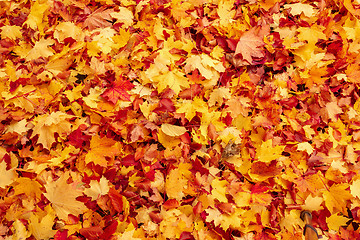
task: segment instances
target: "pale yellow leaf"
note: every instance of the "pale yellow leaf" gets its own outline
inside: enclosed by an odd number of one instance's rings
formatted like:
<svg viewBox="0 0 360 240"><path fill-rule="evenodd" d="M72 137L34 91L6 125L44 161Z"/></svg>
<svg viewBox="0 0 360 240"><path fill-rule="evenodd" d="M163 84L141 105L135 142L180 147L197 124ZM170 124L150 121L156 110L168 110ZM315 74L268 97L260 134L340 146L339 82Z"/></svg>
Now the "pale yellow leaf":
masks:
<svg viewBox="0 0 360 240"><path fill-rule="evenodd" d="M312 197L311 194L309 194L305 201L305 203L303 207L304 210L313 211L323 210L323 206L320 205L324 202L324 199L321 197L315 196L317 197Z"/></svg>
<svg viewBox="0 0 360 240"><path fill-rule="evenodd" d="M54 209L59 219L67 221L68 219L68 214L71 214L77 216L85 211L86 207L82 202L76 200L76 198L82 195L82 190L76 186L75 182L70 184L66 182L69 178L69 172L66 172L60 176L60 178L55 181L50 182L45 184L46 193L43 195L51 202Z"/></svg>
<svg viewBox="0 0 360 240"><path fill-rule="evenodd" d="M8 38L12 40L16 40L18 38L22 38L21 26L11 25L6 25L0 28L1 31L1 35L0 35L2 39Z"/></svg>
<svg viewBox="0 0 360 240"><path fill-rule="evenodd" d="M118 20L116 21L124 24L123 27L126 28L132 25L133 23L133 19L134 17L132 11L124 7L119 7L118 11L110 13L110 16Z"/></svg>
<svg viewBox="0 0 360 240"><path fill-rule="evenodd" d="M11 169L7 170L7 165L5 161L2 161L0 164L0 188L4 188L9 185L14 181L16 177L16 173L14 169Z"/></svg>
<svg viewBox="0 0 360 240"><path fill-rule="evenodd" d="M294 3L292 4L286 4L284 5L284 9L291 9L290 12L291 14L295 16L296 15L300 15L302 12L306 17L310 17L314 15L316 11L315 11L314 7L309 4L299 3Z"/></svg>
<svg viewBox="0 0 360 240"><path fill-rule="evenodd" d="M76 25L72 22L60 22L60 23L56 25L54 33L54 38L58 40L59 42L63 42L64 40L65 39L70 37L77 41L83 41L85 35L81 28Z"/></svg>
<svg viewBox="0 0 360 240"><path fill-rule="evenodd" d="M24 240L30 237L31 233L27 231L27 230L23 223L18 219L16 219L13 224L12 226L13 230L13 234L12 238L7 238L10 240L10 239L15 240Z"/></svg>
<svg viewBox="0 0 360 240"><path fill-rule="evenodd" d="M166 135L174 137L179 136L180 136L186 132L186 128L182 126L178 126L165 123L161 125L161 129Z"/></svg>
<svg viewBox="0 0 360 240"><path fill-rule="evenodd" d="M299 143L297 149L299 151L305 151L310 155L314 150L314 149L311 145L310 143L306 142L301 142L303 143Z"/></svg>
<svg viewBox="0 0 360 240"><path fill-rule="evenodd" d="M229 88L221 87L216 89L215 89L210 95L208 102L209 106L211 107L215 105L217 102L220 107L223 103L225 98L226 100L231 98L231 96Z"/></svg>
<svg viewBox="0 0 360 240"><path fill-rule="evenodd" d="M356 197L360 199L360 179L358 179L354 181L353 182L350 186L350 190L352 195L355 197Z"/></svg>
<svg viewBox="0 0 360 240"><path fill-rule="evenodd" d="M90 184L90 188L85 189L84 192L86 195L92 198L92 200L95 200L109 192L108 180L103 176L102 176L99 182L95 180L91 180L89 186Z"/></svg>
<svg viewBox="0 0 360 240"><path fill-rule="evenodd" d="M6 130L6 133L10 132L14 132L18 134L22 134L28 131L31 128L26 126L28 123L26 119L23 119L23 120L16 122L13 123L8 126Z"/></svg>
<svg viewBox="0 0 360 240"><path fill-rule="evenodd" d="M49 39L42 39L35 43L34 47L29 51L25 59L28 61L36 59L42 57L46 58L53 55L54 54L54 50L52 50L49 46L54 44L56 42L52 39L48 38Z"/></svg>
<svg viewBox="0 0 360 240"><path fill-rule="evenodd" d="M337 115L343 112L341 108L338 106L337 102L330 102L326 104L326 109L328 113L330 119L335 122L337 121Z"/></svg>

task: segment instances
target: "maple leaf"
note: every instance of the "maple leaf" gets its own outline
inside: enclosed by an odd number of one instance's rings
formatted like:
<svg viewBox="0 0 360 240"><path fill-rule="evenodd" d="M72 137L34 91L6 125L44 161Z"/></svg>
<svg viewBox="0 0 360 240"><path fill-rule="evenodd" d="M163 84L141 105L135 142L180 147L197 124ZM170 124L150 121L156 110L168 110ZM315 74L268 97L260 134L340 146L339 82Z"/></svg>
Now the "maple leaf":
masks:
<svg viewBox="0 0 360 240"><path fill-rule="evenodd" d="M165 191L169 198L171 198L175 199L179 201L185 196L184 191L187 185L187 178L191 177L191 173L189 170L190 166L191 165L183 163L185 164L180 164L178 168L174 169L167 175L165 183Z"/></svg>
<svg viewBox="0 0 360 240"><path fill-rule="evenodd" d="M16 195L25 194L26 196L38 198L38 200L41 196L42 192L42 187L40 183L33 179L25 178L26 177L21 177L16 180L17 185L14 186L14 190Z"/></svg>
<svg viewBox="0 0 360 240"><path fill-rule="evenodd" d="M66 172L61 175L59 179L45 184L46 193L43 195L51 202L57 216L61 219L67 221L68 219L68 213L76 216L84 212L86 209L85 205L81 202L77 201L76 198L82 195L82 190L76 187L75 183L70 184L66 183L70 176L70 172Z"/></svg>
<svg viewBox="0 0 360 240"><path fill-rule="evenodd" d="M42 57L46 58L50 56L54 55L54 52L49 46L54 44L56 42L52 39L41 39L40 41L36 42L34 47L29 51L26 57L27 62L28 61L36 59Z"/></svg>
<svg viewBox="0 0 360 240"><path fill-rule="evenodd" d="M162 132L169 136L173 137L182 135L183 134L186 132L186 128L185 127L173 125L165 123L166 124L162 124L161 127Z"/></svg>
<svg viewBox="0 0 360 240"><path fill-rule="evenodd" d="M97 9L89 15L85 21L84 22L84 27L86 27L91 31L97 28L103 28L108 27L112 25L111 20L112 22L112 18L111 13L115 12L114 11L113 9L106 9L106 6L104 6Z"/></svg>
<svg viewBox="0 0 360 240"><path fill-rule="evenodd" d="M0 28L1 32L0 36L1 36L2 39L7 38L12 39L10 40L15 40L22 37L21 28L20 26L16 26L12 25L12 26L5 25Z"/></svg>
<svg viewBox="0 0 360 240"><path fill-rule="evenodd" d="M101 166L105 167L108 165L108 161L106 157L112 158L116 155L120 153L120 144L112 139L106 137L102 138L99 137L101 136L96 135L91 138L90 145L90 151L86 154L85 159L85 163L87 164L92 162Z"/></svg>
<svg viewBox="0 0 360 240"><path fill-rule="evenodd" d="M282 153L285 147L286 146L277 146L273 147L273 143L272 139L269 139L261 144L258 149L259 151L257 152L258 158L259 161L267 163L277 159L278 158L282 156Z"/></svg>
<svg viewBox="0 0 360 240"><path fill-rule="evenodd" d="M103 176L104 177L101 177L99 181L93 180L90 181L90 188L85 189L84 192L87 196L89 196L94 200L98 199L99 197L108 193L110 188L109 188L108 184L108 180Z"/></svg>
<svg viewBox="0 0 360 240"><path fill-rule="evenodd" d="M228 184L229 183L225 180L214 179L211 184L212 188L212 196L216 199L222 202L228 202L228 200L225 195L226 193L226 187Z"/></svg>
<svg viewBox="0 0 360 240"><path fill-rule="evenodd" d="M31 232L28 232L26 228L22 222L18 219L16 219L13 224L12 226L13 230L13 239L26 239L31 236Z"/></svg>
<svg viewBox="0 0 360 240"><path fill-rule="evenodd" d="M256 34L257 30L258 29L254 28L242 34L236 46L235 52L235 56L239 54L241 54L242 58L248 62L250 64L252 63L253 59L253 57L257 58L261 58L264 57L264 52L262 48L261 48L264 44L264 42L262 38Z"/></svg>
<svg viewBox="0 0 360 240"><path fill-rule="evenodd" d="M327 218L326 217L326 221L328 225L329 229L337 231L339 231L340 226L346 226L346 224L350 219L346 217L335 214Z"/></svg>
<svg viewBox="0 0 360 240"><path fill-rule="evenodd" d="M31 9L30 13L27 17L27 20L23 23L29 26L31 28L35 30L36 30L38 27L41 32L43 29L45 24L43 23L44 13L46 13L49 7L50 6L46 3L40 3L39 1L35 1L31 7Z"/></svg>
<svg viewBox="0 0 360 240"><path fill-rule="evenodd" d="M328 189L330 190L323 193L323 197L325 201L325 205L331 213L335 213L335 209L342 211L345 211L347 201L353 198L353 197L350 192L346 190L349 186L346 184L341 183L339 184L334 184Z"/></svg>
<svg viewBox="0 0 360 240"><path fill-rule="evenodd" d="M51 229L54 223L55 215L54 211L49 205L45 207L46 215L43 217L39 217L39 216L32 213L29 219L29 229L32 233L35 238L38 239L47 239L51 238L55 235L56 231L56 230Z"/></svg>
<svg viewBox="0 0 360 240"><path fill-rule="evenodd" d="M312 197L311 194L309 194L305 201L303 209L305 210L312 211L318 211L322 209L324 208L321 206L324 201L325 200L321 197L315 196L317 197Z"/></svg>
<svg viewBox="0 0 360 240"><path fill-rule="evenodd" d="M354 197L358 197L360 200L360 179L358 179L354 181L353 182L350 186L350 189L351 193Z"/></svg>
<svg viewBox="0 0 360 240"><path fill-rule="evenodd" d="M110 13L111 17L112 17L118 20L115 22L118 22L123 23L125 28L126 28L132 25L134 17L132 11L124 7L119 7L117 11Z"/></svg>
<svg viewBox="0 0 360 240"><path fill-rule="evenodd" d="M53 133L57 133L61 136L66 134L71 131L71 123L65 120L73 117L62 112L59 111L48 114L41 115L32 120L35 126L33 129L33 133L32 136L39 135L38 141L37 142L43 145L43 148L50 149L52 144L56 141Z"/></svg>
<svg viewBox="0 0 360 240"><path fill-rule="evenodd" d="M182 89L183 88L181 87L186 88L190 87L188 79L187 79L180 71L177 70L173 71L169 71L164 74L159 74L159 75L152 78L152 82L153 81L157 82L157 87L160 93L161 92L162 92L168 87L174 91L177 95Z"/></svg>
<svg viewBox="0 0 360 240"><path fill-rule="evenodd" d="M16 173L14 169L7 170L7 165L5 161L1 161L3 162L0 162L0 188L4 188L9 185L14 181L16 177Z"/></svg>
<svg viewBox="0 0 360 240"><path fill-rule="evenodd" d="M101 96L110 101L114 104L116 104L119 99L127 101L130 101L130 95L127 91L131 90L134 86L131 82L124 80L118 80L110 84L110 85Z"/></svg>

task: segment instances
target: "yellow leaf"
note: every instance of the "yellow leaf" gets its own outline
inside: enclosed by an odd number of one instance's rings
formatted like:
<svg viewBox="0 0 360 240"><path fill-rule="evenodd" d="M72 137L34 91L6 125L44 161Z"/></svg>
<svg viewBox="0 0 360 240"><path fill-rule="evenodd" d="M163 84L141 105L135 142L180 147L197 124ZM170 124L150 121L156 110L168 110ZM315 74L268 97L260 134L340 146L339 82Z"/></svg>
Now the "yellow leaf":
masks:
<svg viewBox="0 0 360 240"><path fill-rule="evenodd" d="M52 227L54 224L55 214L53 209L49 205L45 207L45 211L48 213L43 217L41 217L32 213L29 219L29 230L32 232L33 236L37 239L49 239L53 237L57 231L52 229Z"/></svg>
<svg viewBox="0 0 360 240"><path fill-rule="evenodd" d="M211 222L214 221L214 225L217 226L221 223L222 219L222 214L217 208L213 209L211 208L206 209L205 211L208 215L206 216L206 220L207 222Z"/></svg>
<svg viewBox="0 0 360 240"><path fill-rule="evenodd" d="M347 184L334 184L330 187L329 191L327 191L323 193L323 197L325 201L325 205L331 213L335 213L335 209L341 211L341 212L346 211L347 201L353 198L352 194L347 190L346 189L350 186Z"/></svg>
<svg viewBox="0 0 360 240"><path fill-rule="evenodd" d="M97 200L99 197L104 195L108 193L109 191L108 180L103 176L102 176L99 182L95 180L91 180L89 186L90 184L90 188L85 189L84 192L86 195L92 198L92 200Z"/></svg>
<svg viewBox="0 0 360 240"><path fill-rule="evenodd" d="M39 58L42 57L46 58L53 55L54 53L54 52L49 46L54 44L56 42L52 39L48 38L49 39L42 39L35 43L34 47L29 51L25 59L28 61L34 60Z"/></svg>
<svg viewBox="0 0 360 240"><path fill-rule="evenodd" d="M337 114L339 114L343 112L341 108L338 106L337 102L330 102L326 104L326 109L328 113L330 119L335 122L337 121Z"/></svg>
<svg viewBox="0 0 360 240"><path fill-rule="evenodd" d="M85 161L86 164L92 162L101 166L106 167L107 167L108 163L107 156L111 159L113 159L116 155L120 153L120 144L114 140L106 137L100 138L100 136L96 135L94 136L93 136L90 142L90 151L86 154Z"/></svg>
<svg viewBox="0 0 360 240"><path fill-rule="evenodd" d="M2 39L8 38L12 40L16 40L18 38L22 38L21 26L11 25L6 25L0 28L1 31L1 35L0 35Z"/></svg>
<svg viewBox="0 0 360 240"><path fill-rule="evenodd" d="M69 178L69 172L66 172L60 176L60 178L55 181L50 182L45 185L46 193L43 195L51 202L56 214L59 218L59 219L67 221L68 219L68 214L71 214L77 216L85 211L86 207L83 203L76 200L76 198L82 195L82 191L76 187L75 183L68 184L67 181Z"/></svg>
<svg viewBox="0 0 360 240"><path fill-rule="evenodd" d="M323 210L323 206L320 205L324 202L324 199L321 197L315 196L317 197L312 197L311 194L309 194L305 201L305 203L303 207L304 210L313 211Z"/></svg>
<svg viewBox="0 0 360 240"><path fill-rule="evenodd" d="M348 171L348 169L342 165L346 164L345 163L342 159L340 160L333 160L331 164L331 168L332 168L341 172L342 173L347 173Z"/></svg>
<svg viewBox="0 0 360 240"><path fill-rule="evenodd" d="M337 231L339 231L340 226L346 226L346 224L350 219L346 217L338 215L331 215L330 217L326 218L327 226L328 224L329 229Z"/></svg>
<svg viewBox="0 0 360 240"><path fill-rule="evenodd" d="M296 15L300 15L302 12L306 17L310 17L314 15L316 11L315 12L314 7L309 4L297 3L293 3L295 4L286 4L284 5L284 9L291 9L290 12L291 14L295 16Z"/></svg>
<svg viewBox="0 0 360 240"><path fill-rule="evenodd" d="M233 125L236 126L237 129L241 131L243 128L246 131L248 131L252 129L251 121L251 117L245 117L241 114L239 114L233 121Z"/></svg>
<svg viewBox="0 0 360 240"><path fill-rule="evenodd" d="M299 32L298 36L299 41L306 41L310 48L314 49L315 45L318 41L320 39L326 39L326 35L322 32L326 29L323 26L314 24L314 25L311 26L311 28L307 27L303 27L297 28L297 30L295 31Z"/></svg>
<svg viewBox="0 0 360 240"><path fill-rule="evenodd" d="M75 116L68 115L60 111L53 112L49 115L47 114L41 115L37 117L33 120L34 126L32 136L39 135L38 141L37 142L43 145L44 148L49 149L55 141L54 132L59 133L60 137L65 136L71 131L71 123L67 120Z"/></svg>
<svg viewBox="0 0 360 240"><path fill-rule="evenodd" d="M14 186L14 189L15 195L25 194L25 196L30 197L34 197L38 199L40 199L41 195L43 192L41 188L41 184L38 182L36 180L24 177L21 177L17 179L16 182L17 185Z"/></svg>
<svg viewBox="0 0 360 240"><path fill-rule="evenodd" d="M23 119L23 120L16 122L13 123L7 126L6 133L10 132L14 132L18 134L22 134L28 131L31 128L26 126L28 123L26 119Z"/></svg>
<svg viewBox="0 0 360 240"><path fill-rule="evenodd" d="M113 41L114 41L114 45L112 47L116 49L119 49L125 46L128 42L131 36L130 32L128 31L122 30L124 29L119 29L119 34L112 37Z"/></svg>
<svg viewBox="0 0 360 240"><path fill-rule="evenodd" d="M26 228L22 222L18 219L16 219L13 224L12 226L13 230L13 235L12 239L15 240L23 240L28 238L29 236L30 238L31 233L26 230ZM9 239L11 239L10 237Z"/></svg>
<svg viewBox="0 0 360 240"><path fill-rule="evenodd" d="M299 143L297 146L297 150L300 151L305 151L310 155L314 150L314 149L311 145L310 143L306 142L301 142L303 143Z"/></svg>
<svg viewBox="0 0 360 240"><path fill-rule="evenodd" d="M108 27L100 30L98 35L94 36L93 39L97 44L97 45L102 52L106 54L108 54L111 52L112 48L116 48L115 45L113 37L116 35L116 31L113 29L109 27Z"/></svg>
<svg viewBox="0 0 360 240"><path fill-rule="evenodd" d="M210 94L210 96L208 101L208 105L211 107L215 105L217 102L220 107L223 103L224 99L226 99L226 100L231 98L231 96L229 88L221 87L216 89Z"/></svg>
<svg viewBox="0 0 360 240"><path fill-rule="evenodd" d="M292 232L299 230L300 227L298 226L302 225L302 222L300 218L299 219L300 213L300 211L298 210L291 210L289 211L285 211L285 215L282 219L281 217L280 224L281 228L285 228L287 231Z"/></svg>
<svg viewBox="0 0 360 240"><path fill-rule="evenodd" d="M272 139L269 139L261 144L261 146L257 148L257 153L258 159L259 161L267 163L277 159L278 158L282 156L282 153L285 147L286 146L281 146L281 145L273 147Z"/></svg>
<svg viewBox="0 0 360 240"><path fill-rule="evenodd" d="M70 37L77 41L83 41L85 35L81 28L76 25L72 22L60 22L60 23L56 25L54 33L54 38L58 40L59 42L63 42L64 40L65 39Z"/></svg>
<svg viewBox="0 0 360 240"><path fill-rule="evenodd" d="M27 18L27 19L24 23L34 30L38 29L37 28L42 32L45 25L45 21L43 21L44 15L45 12L46 14L48 7L49 9L49 5L47 2L43 3L39 3L39 1L37 1L32 5L30 13Z"/></svg>
<svg viewBox="0 0 360 240"><path fill-rule="evenodd" d="M4 188L9 185L14 181L16 177L16 173L14 169L7 170L7 165L5 161L2 161L0 164L0 188Z"/></svg>
<svg viewBox="0 0 360 240"><path fill-rule="evenodd" d="M187 189L188 183L188 179L193 174L188 170L191 168L191 164L186 163L182 163L180 164L179 164L178 168L172 169L169 173L166 178L165 185L165 191L168 197L172 199L175 199L179 201L185 196L184 191L186 187Z"/></svg>
<svg viewBox="0 0 360 240"><path fill-rule="evenodd" d="M172 70L174 71L169 71L164 74L159 74L159 75L152 78L153 82L157 82L157 88L160 94L165 88L167 88L168 87L174 91L177 95L183 89L181 88L186 88L190 87L188 79L183 74L177 70Z"/></svg>
<svg viewBox="0 0 360 240"><path fill-rule="evenodd" d="M216 179L213 180L211 184L212 188L212 195L213 197L221 202L228 202L228 200L225 195L226 193L226 187L228 184L229 183L225 180L220 180L216 178Z"/></svg>
<svg viewBox="0 0 360 240"><path fill-rule="evenodd" d="M47 63L45 68L50 72L56 75L65 71L73 64L73 58L69 56L65 57L52 59Z"/></svg>
<svg viewBox="0 0 360 240"><path fill-rule="evenodd" d="M245 192L237 192L235 196L234 195L234 200L237 206L240 207L245 207L250 205L251 195L251 193Z"/></svg>
<svg viewBox="0 0 360 240"><path fill-rule="evenodd" d="M203 100L198 97L196 97L192 100L185 100L181 103L177 103L177 107L176 112L179 113L185 113L185 119L186 117L189 121L193 120L191 119L196 116L196 112L203 113L208 113L209 111L207 107L207 105Z"/></svg>
<svg viewBox="0 0 360 240"><path fill-rule="evenodd" d="M124 7L119 7L118 11L110 13L110 16L116 19L117 19L117 23L119 22L124 24L123 27L126 28L132 25L133 23L133 19L134 17L132 11Z"/></svg>
<svg viewBox="0 0 360 240"><path fill-rule="evenodd" d="M360 199L360 179L358 179L354 181L353 182L350 186L350 190L352 195L355 197L356 197Z"/></svg>
<svg viewBox="0 0 360 240"><path fill-rule="evenodd" d="M174 137L183 135L186 131L186 128L182 126L178 126L165 123L161 125L161 129L163 132L164 133L169 136Z"/></svg>
<svg viewBox="0 0 360 240"><path fill-rule="evenodd" d="M92 108L96 109L98 107L98 103L100 100L99 98L103 91L97 85L95 88L91 88L89 92L88 96L84 97L82 97L82 99L86 105ZM81 97L81 95L78 96ZM79 93L80 95L80 92Z"/></svg>
<svg viewBox="0 0 360 240"><path fill-rule="evenodd" d="M186 73L190 73L196 69L198 69L201 75L207 79L212 79L216 76L217 76L219 72L224 72L225 68L220 61L216 60L205 54L200 54L202 55L193 55L187 58L186 62L185 71Z"/></svg>
<svg viewBox="0 0 360 240"><path fill-rule="evenodd" d="M219 3L217 10L218 15L220 20L220 25L221 25L225 26L231 23L231 21L234 17L236 12L233 8L234 8L234 0L229 1L227 0L226 1L222 0Z"/></svg>

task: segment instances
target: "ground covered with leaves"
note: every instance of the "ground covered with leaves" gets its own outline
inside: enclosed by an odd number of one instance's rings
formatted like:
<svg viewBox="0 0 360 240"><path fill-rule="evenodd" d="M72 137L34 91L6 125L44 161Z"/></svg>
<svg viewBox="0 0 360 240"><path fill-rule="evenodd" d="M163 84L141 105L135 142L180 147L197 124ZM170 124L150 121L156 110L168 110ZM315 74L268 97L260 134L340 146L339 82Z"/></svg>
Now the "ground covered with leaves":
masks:
<svg viewBox="0 0 360 240"><path fill-rule="evenodd" d="M358 154L360 150L360 53L360 2L356 0L313 1L193 0L117 0L13 1L0 1L0 158L0 239L190 239L302 239L303 222L299 218L302 209L313 212L314 225L324 239L359 239L360 207L360 183Z"/></svg>

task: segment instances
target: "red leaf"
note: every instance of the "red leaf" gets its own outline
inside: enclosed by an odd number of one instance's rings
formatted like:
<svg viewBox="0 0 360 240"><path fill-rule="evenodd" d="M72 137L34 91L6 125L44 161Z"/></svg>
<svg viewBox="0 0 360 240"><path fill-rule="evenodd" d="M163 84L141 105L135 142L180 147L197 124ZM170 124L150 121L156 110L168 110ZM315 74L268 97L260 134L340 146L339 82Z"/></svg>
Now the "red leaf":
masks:
<svg viewBox="0 0 360 240"><path fill-rule="evenodd" d="M127 91L131 90L134 86L131 82L122 80L118 80L114 82L113 82L102 95L102 97L103 97L109 101L110 101L115 104L119 99L124 100L130 101L130 94L127 93Z"/></svg>
<svg viewBox="0 0 360 240"><path fill-rule="evenodd" d="M122 195L117 191L113 188L112 187L109 191L108 195L109 195L111 202L115 210L120 213L123 211L123 206Z"/></svg>
<svg viewBox="0 0 360 240"><path fill-rule="evenodd" d="M151 212L150 211L149 215L151 219L153 222L158 224L159 223L163 220L162 215L161 217L160 213L154 212L155 211Z"/></svg>
<svg viewBox="0 0 360 240"><path fill-rule="evenodd" d="M170 199L166 201L163 205L164 209L167 209L165 210L176 208L180 206L179 202L177 200L173 199Z"/></svg>
<svg viewBox="0 0 360 240"><path fill-rule="evenodd" d="M110 236L114 234L116 231L118 225L118 221L115 220L113 221L104 229L104 233L102 234L101 239L110 239Z"/></svg>
<svg viewBox="0 0 360 240"><path fill-rule="evenodd" d="M99 239L99 237L103 234L103 230L98 226L94 226L94 227L83 228L79 231L81 235L82 235L87 239L91 240L95 240Z"/></svg>
<svg viewBox="0 0 360 240"><path fill-rule="evenodd" d="M54 237L54 240L67 240L67 234L68 230L64 230L66 231L57 231Z"/></svg>

